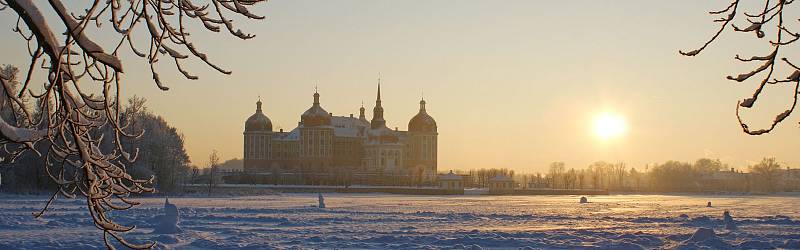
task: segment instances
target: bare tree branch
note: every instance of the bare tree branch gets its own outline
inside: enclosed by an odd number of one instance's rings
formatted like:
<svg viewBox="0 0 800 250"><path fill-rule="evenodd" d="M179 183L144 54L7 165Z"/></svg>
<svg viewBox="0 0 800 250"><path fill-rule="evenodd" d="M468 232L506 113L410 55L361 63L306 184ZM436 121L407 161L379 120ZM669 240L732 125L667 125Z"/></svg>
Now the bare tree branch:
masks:
<svg viewBox="0 0 800 250"><path fill-rule="evenodd" d="M736 14L741 0L734 0L723 10L710 12L710 14L725 16L714 21L723 23L713 36L699 48L688 52L679 51L680 54L687 56L696 56L717 40L729 24L735 32L754 33L758 39L763 39L766 35L763 27L770 25L774 28L774 40L766 40L772 51L768 54L761 56L753 56L746 58L736 55L735 59L741 62L759 62L758 66L747 72L741 73L736 76L728 76L727 79L739 82L744 82L757 75L761 75L757 85L751 96L737 102L736 113L737 119L744 132L751 135L759 135L771 132L777 125L783 121L793 112L797 102L798 88L800 81L800 69L784 57L780 57L782 47L792 45L800 38L800 34L789 29L784 22L784 10L794 1L788 0L763 0L764 6L754 14L745 12L743 17ZM790 83L795 83L792 94L792 105L777 116L766 129L751 129L741 117L740 108L752 108L757 102L767 84ZM773 77L777 66L784 66L792 73L782 78ZM743 28L732 23L738 17L750 24ZM784 63L779 65L777 58L781 58ZM787 40L785 36L791 36Z"/></svg>
<svg viewBox="0 0 800 250"><path fill-rule="evenodd" d="M213 63L192 42L186 29L187 21L200 22L206 30L218 33L221 25L233 36L244 40L255 37L236 28L230 16L237 16L247 19L261 19L265 18L251 13L248 7L266 0L208 0L199 5L196 0L94 0L81 12L73 13L59 0L38 1L28 0L0 0L0 10L11 9L19 18L13 29L25 41L31 58L20 88L16 90L9 77L0 75L0 109L12 109L16 121L27 121L24 126L0 118L0 160L6 163L13 162L19 155L31 151L37 153L35 143L47 144L43 164L47 174L58 187L41 211L33 215L38 217L43 215L53 200L60 195L71 198L79 195L86 198L87 206L96 227L104 232L104 242L108 248L115 248L109 238L126 247L133 248L151 248L154 243L132 244L119 235L132 230L135 226L122 226L109 217L109 211L128 209L139 204L129 199L131 195L155 191L150 187L154 178L139 180L127 173L126 164L135 161L138 150L131 154L122 146L121 138L141 136L124 132L127 125L121 122L120 88L123 65L119 53L124 43L148 64L156 86L163 90L169 89L159 78L156 65L160 57L171 58L179 72L187 79L199 79L181 64L182 60L198 59L217 71L226 74L232 73ZM114 48L104 48L88 35L87 30L98 29L103 22L110 22L113 28L110 32L118 37ZM150 48L145 52L136 49L132 36L139 23L145 23L144 32ZM38 66L45 70L40 72L46 79L41 90L33 91L30 84ZM104 153L100 145L107 140L113 140L114 151ZM58 20L47 20L41 10L51 11L58 15ZM100 88L83 87L79 82L86 79ZM113 129L113 138L104 138L102 131L109 128ZM36 100L35 105L26 105L22 97L30 97ZM39 110L37 117L26 112L30 109Z"/></svg>

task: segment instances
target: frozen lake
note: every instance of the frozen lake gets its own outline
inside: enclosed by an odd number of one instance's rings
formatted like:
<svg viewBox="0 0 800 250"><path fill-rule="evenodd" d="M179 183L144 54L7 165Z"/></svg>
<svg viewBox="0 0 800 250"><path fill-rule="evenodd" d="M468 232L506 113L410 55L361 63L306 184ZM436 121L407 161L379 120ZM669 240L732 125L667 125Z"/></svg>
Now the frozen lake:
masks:
<svg viewBox="0 0 800 250"><path fill-rule="evenodd" d="M170 198L170 202L179 207L183 232L172 236L151 234L157 222L154 217L162 213L163 198L136 199L145 203L132 210L116 213L113 218L125 225L138 221L139 228L125 236L132 241L159 240L158 248L196 249L267 248L522 248L602 248L627 249L684 247L693 248L800 248L800 197L754 196L687 196L629 195L589 196L589 203L579 204L579 196L415 196L372 194L325 194L326 209L317 208L317 194L284 194L263 196L199 198ZM100 233L92 226L83 200L58 200L42 219L33 219L31 213L43 207L46 197L0 196L0 249L15 248L104 248ZM689 239L698 228L712 228L717 235L706 239ZM726 230L721 216L728 209L736 222L737 229ZM713 207L705 207L708 201L712 201Z"/></svg>

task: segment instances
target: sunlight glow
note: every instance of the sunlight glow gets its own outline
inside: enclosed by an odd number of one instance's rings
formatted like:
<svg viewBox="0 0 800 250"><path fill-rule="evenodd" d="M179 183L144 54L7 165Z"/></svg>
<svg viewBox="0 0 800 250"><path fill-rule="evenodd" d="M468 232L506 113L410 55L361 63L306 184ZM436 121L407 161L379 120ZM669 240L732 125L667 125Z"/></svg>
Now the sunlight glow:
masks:
<svg viewBox="0 0 800 250"><path fill-rule="evenodd" d="M602 140L608 140L616 138L624 134L627 129L626 123L623 117L615 114L609 113L603 113L595 118L594 127L595 134Z"/></svg>

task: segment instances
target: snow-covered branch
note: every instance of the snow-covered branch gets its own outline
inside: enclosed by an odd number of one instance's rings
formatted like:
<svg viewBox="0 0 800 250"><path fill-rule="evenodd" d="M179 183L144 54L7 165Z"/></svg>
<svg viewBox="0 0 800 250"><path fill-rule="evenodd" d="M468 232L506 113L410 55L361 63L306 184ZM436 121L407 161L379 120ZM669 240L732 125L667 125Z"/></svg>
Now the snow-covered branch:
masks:
<svg viewBox="0 0 800 250"><path fill-rule="evenodd" d="M138 149L123 147L122 138L136 138L142 134L125 130L129 125L121 119L121 92L123 63L118 54L125 44L149 66L156 86L164 91L168 89L159 78L157 63L160 57L169 58L184 77L191 80L199 79L180 63L184 60L197 59L219 72L226 74L232 73L215 64L191 42L186 26L190 20L201 23L204 30L219 32L222 26L232 35L243 40L255 37L235 28L232 16L247 19L264 19L250 11L249 7L265 0L210 0L200 4L193 0L174 0L89 1L86 7L75 14L59 0L38 1L28 0L0 0L0 10L11 9L19 18L12 30L26 41L31 59L20 88L15 88L21 83L9 77L1 76L0 111L9 110L11 115L7 117L0 115L0 152L5 151L0 161L8 161L25 152L32 151L37 152L35 143L45 141L45 173L59 186L52 198L36 216L41 216L56 196L74 197L78 195L85 197L95 226L103 230L106 246L113 248L110 238L128 248L150 248L154 243L133 244L118 235L134 228L115 223L108 213L115 210L124 210L138 204L127 198L132 195L153 191L151 178L142 180L134 178L127 172L126 164L131 164L135 160ZM118 38L116 46L104 49L90 34L89 29L96 29L106 36ZM31 89L29 85L37 67L45 70L40 71L46 81L40 90ZM147 40L148 51L139 51L134 41ZM112 24L112 30L99 30L100 25L105 19ZM51 12L57 14L58 19L48 19L42 12ZM145 23L144 32L134 33L139 23ZM133 39L133 34L143 34L148 39ZM81 80L96 84L96 87L87 87ZM29 97L35 100L34 105L21 99ZM113 145L113 150L104 149L103 145ZM33 115L27 110L36 110Z"/></svg>
<svg viewBox="0 0 800 250"><path fill-rule="evenodd" d="M760 75L758 83L751 96L737 102L736 115L739 123L745 133L752 135L759 135L771 132L776 126L787 118L794 110L797 103L799 91L797 87L800 82L800 68L791 63L786 57L782 57L783 47L793 45L800 37L800 33L794 32L790 29L784 19L785 10L794 0L779 0L775 1L763 0L764 6L754 12L740 11L740 0L733 0L727 7L721 10L708 12L712 15L721 17L713 21L722 23L713 36L697 49L688 52L678 51L684 56L695 56L707 49L712 43L716 42L719 36L730 26L735 32L752 33L759 39L766 37L765 27L772 26L773 37L765 39L765 43L769 46L770 52L764 55L756 55L749 57L734 56L736 60L746 63L754 62L759 63L754 69L741 73L736 76L728 76L727 79L739 82L746 82L755 76ZM761 129L751 129L740 115L741 108L749 109L754 107L766 86L781 83L791 83L795 85L791 92L792 102L791 106L777 115L767 128ZM780 77L775 76L776 72L776 67L786 69L787 75ZM748 26L737 26L733 21L742 20L746 22Z"/></svg>

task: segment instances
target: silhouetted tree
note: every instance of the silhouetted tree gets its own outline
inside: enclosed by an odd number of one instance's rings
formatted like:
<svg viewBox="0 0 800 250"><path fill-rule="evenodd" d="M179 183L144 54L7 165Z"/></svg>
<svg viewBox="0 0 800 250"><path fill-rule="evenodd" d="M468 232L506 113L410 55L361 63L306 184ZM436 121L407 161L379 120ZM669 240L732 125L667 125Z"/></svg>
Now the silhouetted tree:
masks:
<svg viewBox="0 0 800 250"><path fill-rule="evenodd" d="M212 193L213 189L217 184L215 178L215 172L216 172L220 162L220 158L217 150L215 148L209 156L209 180L208 185L209 195Z"/></svg>

